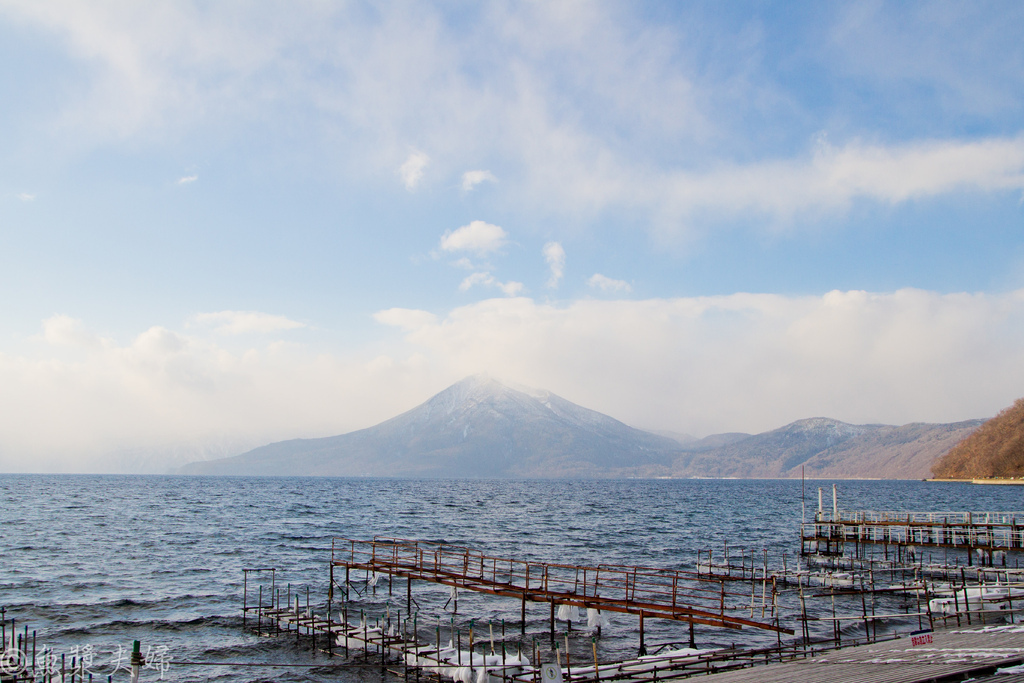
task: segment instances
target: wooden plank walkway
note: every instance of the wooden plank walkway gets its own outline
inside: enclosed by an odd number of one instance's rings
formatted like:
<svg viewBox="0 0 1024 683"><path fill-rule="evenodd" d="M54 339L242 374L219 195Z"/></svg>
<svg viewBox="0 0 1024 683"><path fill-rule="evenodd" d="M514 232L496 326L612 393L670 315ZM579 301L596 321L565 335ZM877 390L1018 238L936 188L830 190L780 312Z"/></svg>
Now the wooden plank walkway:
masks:
<svg viewBox="0 0 1024 683"><path fill-rule="evenodd" d="M713 674L712 683L824 683L938 683L946 681L960 681L992 675L997 668L1013 666L1024 662L1024 624L1010 625L934 632L895 640L841 649L808 659ZM997 679L1009 683L1010 677Z"/></svg>

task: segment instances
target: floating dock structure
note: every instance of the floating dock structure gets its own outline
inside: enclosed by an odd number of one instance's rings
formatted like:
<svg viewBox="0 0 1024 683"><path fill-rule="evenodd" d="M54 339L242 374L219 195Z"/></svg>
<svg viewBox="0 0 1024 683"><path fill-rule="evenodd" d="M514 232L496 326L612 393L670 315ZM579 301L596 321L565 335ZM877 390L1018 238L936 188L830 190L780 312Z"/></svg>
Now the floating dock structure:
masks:
<svg viewBox="0 0 1024 683"><path fill-rule="evenodd" d="M909 548L934 548L966 552L968 566L974 564L976 554L981 565L994 566L998 557L1006 562L1008 554L1024 554L1024 526L1016 520L1024 521L1024 512L906 512L884 511L844 511L836 513L817 512L814 522L801 524L802 555L843 555L848 553L847 546L853 546L853 556L859 556L863 545L881 545L887 552L890 547L899 558Z"/></svg>
<svg viewBox="0 0 1024 683"><path fill-rule="evenodd" d="M1015 567L1024 555L1024 512L983 512L961 511L936 512L880 511L852 511L839 509L833 487L833 509L823 509L820 488L818 509L815 513L813 522L802 522L801 527L801 555L844 556L861 557L866 546L881 546L887 559L890 548L899 562L906 552L925 548L966 553L966 565L973 566L976 555L980 566L994 566L998 560L1006 567L1012 554Z"/></svg>

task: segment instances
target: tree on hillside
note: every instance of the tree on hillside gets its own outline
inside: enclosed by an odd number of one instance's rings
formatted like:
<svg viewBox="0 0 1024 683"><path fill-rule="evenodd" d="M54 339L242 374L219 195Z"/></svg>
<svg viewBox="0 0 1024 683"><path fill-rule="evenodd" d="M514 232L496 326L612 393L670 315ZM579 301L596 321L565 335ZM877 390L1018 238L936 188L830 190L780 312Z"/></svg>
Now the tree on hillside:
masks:
<svg viewBox="0 0 1024 683"><path fill-rule="evenodd" d="M976 431L962 441L936 462L932 469L935 478L946 479L1023 478L1024 474L1024 397L986 422Z"/></svg>

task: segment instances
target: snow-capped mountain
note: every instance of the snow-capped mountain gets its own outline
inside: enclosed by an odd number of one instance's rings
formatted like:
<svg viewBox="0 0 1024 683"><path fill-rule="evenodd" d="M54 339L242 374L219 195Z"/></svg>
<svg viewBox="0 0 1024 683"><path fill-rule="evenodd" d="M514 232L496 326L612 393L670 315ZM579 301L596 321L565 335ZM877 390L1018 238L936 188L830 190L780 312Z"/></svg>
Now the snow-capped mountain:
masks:
<svg viewBox="0 0 1024 683"><path fill-rule="evenodd" d="M666 475L681 446L672 439L635 429L603 414L582 407L549 392L509 387L487 376L473 376L456 383L414 409L370 428L339 436L316 439L300 439L270 444L235 457L187 465L182 472L199 474L448 477L617 477Z"/></svg>

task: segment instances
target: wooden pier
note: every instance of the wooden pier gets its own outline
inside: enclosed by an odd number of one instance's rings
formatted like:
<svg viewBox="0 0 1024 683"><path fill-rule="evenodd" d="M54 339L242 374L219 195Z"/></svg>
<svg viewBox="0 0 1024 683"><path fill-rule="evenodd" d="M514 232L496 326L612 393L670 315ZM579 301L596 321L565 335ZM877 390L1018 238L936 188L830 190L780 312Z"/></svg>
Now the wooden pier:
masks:
<svg viewBox="0 0 1024 683"><path fill-rule="evenodd" d="M520 600L524 627L527 601L550 604L553 615L556 604L636 615L641 618L658 618L732 629L750 627L792 634L792 630L779 626L776 620L767 622L744 618L730 613L730 606L745 599L746 594L733 593L722 578L677 570L646 567L613 565L585 566L500 558L464 547L393 538L377 538L373 540L335 539L332 546L331 581L333 587L339 571L344 571L346 587L354 570L406 578L408 592L415 580Z"/></svg>
<svg viewBox="0 0 1024 683"><path fill-rule="evenodd" d="M761 581L764 605L754 610L750 591L736 592L732 581L694 572L638 566L607 565L587 566L501 558L460 546L390 538L362 540L338 538L332 544L328 603L311 606L309 594L282 588L273 568L245 569L243 585L243 619L262 634L311 638L315 649L365 663L378 662L381 668L404 676L431 677L477 683L541 683L544 679L535 663L543 656L564 665L563 681L617 681L640 683L744 665L744 656L766 661L778 659L782 650L793 651L785 656L806 656L807 648L793 645L746 655L698 652L693 646L693 624L733 630L746 628L791 635L793 630L780 624L773 582ZM640 639L638 658L629 661L599 662L596 636L584 662L575 661L582 652L577 638L571 663L567 636L564 650L555 635L555 609L561 605L637 616ZM474 621L456 623L453 614L450 628L429 617L421 617L412 593L416 582L450 587L453 599L461 590L517 600L521 615L520 636L506 638L504 622L496 642L493 629L474 627ZM648 655L644 638L644 620L655 618L690 624L690 648L661 649ZM406 599L404 614L391 602L372 619L349 599L355 585L376 586L384 577L390 594L396 583ZM541 603L549 608L551 648L542 653L535 636L531 647L526 637L527 603ZM491 679L476 678L484 668Z"/></svg>
<svg viewBox="0 0 1024 683"><path fill-rule="evenodd" d="M243 617L262 634L311 639L315 650L343 656L351 666L379 667L400 677L462 683L652 683L713 674L720 683L771 683L779 680L912 682L958 680L995 670L997 665L1024 660L1024 627L1012 623L1021 607L986 604L972 593L968 607L966 578L943 589L965 598L950 614L933 614L929 599L935 596L917 565L914 581L875 587L869 565L868 582L846 587L835 583L810 590L808 569L797 571L795 586L779 592L765 553L740 555L740 565L733 570L729 550L723 553L726 564L715 562L710 552L694 571L619 565L584 566L496 557L470 548L439 543L380 537L371 540L333 539L327 602L311 606L309 594L282 588L273 568L247 569L243 593ZM599 630L586 648L580 635L556 639L556 608L564 605L637 616L641 643L636 658L599 661ZM456 618L457 602L444 621L421 610L412 593L417 582L449 587L452 603L463 590L517 601L522 623L508 622L520 635L507 635L503 619L497 639L491 623ZM734 630L748 628L773 634L775 644L739 647L699 650L694 647L693 624ZM648 652L644 642L644 620L654 618L690 624L690 643L664 643ZM527 638L527 604L543 604L550 609L550 647L541 648L535 631L531 646ZM816 523L892 521L859 513L853 517L817 518ZM983 629L932 632L930 627L973 622ZM387 595L371 599L374 618L358 606L384 585ZM858 603L858 614L836 610L836 602L844 599ZM805 602L819 596L831 599L831 605L808 609ZM799 638L782 640L796 622L802 626ZM887 619L901 624L904 631L878 628ZM965 648L979 648L983 661L962 654ZM755 619L755 595L761 590L761 620ZM437 588L427 592L429 602L439 606ZM900 521L929 522L901 512ZM883 659L906 666L872 667ZM778 600L783 596L788 604L785 620ZM906 596L902 609L890 596ZM876 613L876 598L889 607ZM985 524L1003 524L990 515ZM964 645L944 645L950 637ZM1006 619L1008 627L990 625ZM1004 583L1008 597L1017 595Z"/></svg>
<svg viewBox="0 0 1024 683"><path fill-rule="evenodd" d="M980 564L994 565L999 552L1005 565L1008 554L1024 555L1024 512L931 512L822 510L819 506L813 522L801 524L801 555L843 555L847 553L847 545L853 545L853 554L858 554L862 545L880 545L893 548L895 554L901 555L906 548L936 548L965 552L967 564L973 565L975 553L980 555Z"/></svg>

